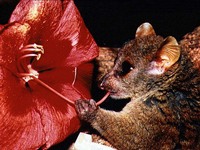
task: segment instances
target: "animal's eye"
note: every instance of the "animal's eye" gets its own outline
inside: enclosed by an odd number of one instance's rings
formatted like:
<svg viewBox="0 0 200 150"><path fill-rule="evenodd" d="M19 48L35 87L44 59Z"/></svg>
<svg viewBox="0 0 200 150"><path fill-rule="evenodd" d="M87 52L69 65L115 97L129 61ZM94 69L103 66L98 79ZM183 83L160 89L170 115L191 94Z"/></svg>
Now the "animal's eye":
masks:
<svg viewBox="0 0 200 150"><path fill-rule="evenodd" d="M127 61L124 61L122 64L122 69L120 73L121 76L123 76L127 74L132 70L135 68Z"/></svg>

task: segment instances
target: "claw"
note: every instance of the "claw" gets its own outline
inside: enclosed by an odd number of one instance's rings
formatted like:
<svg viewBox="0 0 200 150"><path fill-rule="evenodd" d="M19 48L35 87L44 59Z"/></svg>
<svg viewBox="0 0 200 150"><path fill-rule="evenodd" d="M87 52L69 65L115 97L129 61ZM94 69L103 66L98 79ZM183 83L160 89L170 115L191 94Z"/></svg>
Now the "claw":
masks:
<svg viewBox="0 0 200 150"><path fill-rule="evenodd" d="M97 106L95 101L91 99L92 100L85 100L83 99L81 100L82 99L78 100L75 103L75 107L77 111L78 115L82 121L83 120L84 120L89 122L93 120L95 117L98 107L99 106Z"/></svg>

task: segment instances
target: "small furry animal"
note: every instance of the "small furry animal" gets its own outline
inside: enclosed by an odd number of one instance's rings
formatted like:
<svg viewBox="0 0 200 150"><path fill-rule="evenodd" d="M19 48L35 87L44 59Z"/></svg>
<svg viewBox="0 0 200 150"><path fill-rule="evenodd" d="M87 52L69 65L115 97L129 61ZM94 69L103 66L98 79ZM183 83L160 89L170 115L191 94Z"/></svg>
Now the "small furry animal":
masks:
<svg viewBox="0 0 200 150"><path fill-rule="evenodd" d="M132 150L136 149L149 150L173 150L175 149L200 150L200 27L195 29L192 33L188 33L179 44L176 39L171 36L164 38L156 34L152 26L148 23L144 23L136 29L135 39L128 42L121 48L119 52L113 68L105 75L101 84L102 88L110 92L110 96L115 99L122 99L129 98L132 100L119 112L106 110L99 107L94 100L76 100L76 109L80 118L81 119L88 122L116 148L120 150Z"/></svg>

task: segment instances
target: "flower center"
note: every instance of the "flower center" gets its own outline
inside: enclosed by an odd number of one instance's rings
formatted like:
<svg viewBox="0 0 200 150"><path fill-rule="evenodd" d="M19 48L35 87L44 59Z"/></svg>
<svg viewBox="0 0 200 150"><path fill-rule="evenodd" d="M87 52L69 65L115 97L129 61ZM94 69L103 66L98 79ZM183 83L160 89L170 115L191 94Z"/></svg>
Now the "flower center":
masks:
<svg viewBox="0 0 200 150"><path fill-rule="evenodd" d="M73 106L74 102L51 87L50 86L39 79L39 74L37 70L33 69L31 63L35 62L33 61L38 61L41 57L42 54L44 54L44 50L42 45L38 45L34 43L35 44L30 44L25 46L21 46L19 50L17 62L17 68L19 72L17 75L23 80L27 83L31 80L32 80L38 83L49 90L57 95L66 101Z"/></svg>
<svg viewBox="0 0 200 150"><path fill-rule="evenodd" d="M42 45L38 45L34 43L35 44L30 44L25 46L21 46L19 50L17 62L17 68L19 72L17 75L20 78L25 81L25 84L32 80L38 83L52 92L66 101L71 105L74 105L74 102L51 87L50 86L39 79L39 73L37 70L33 69L31 63L35 62L33 61L38 61L41 57L42 54L44 54L44 50ZM74 75L74 79L72 83L72 87L74 87L74 84L76 80L77 74L77 67L75 67ZM97 105L99 105L109 96L109 92L107 92L107 93L98 103L97 101ZM77 91L77 92L81 93L78 91Z"/></svg>
<svg viewBox="0 0 200 150"><path fill-rule="evenodd" d="M30 44L23 47L22 45L19 50L17 64L17 68L20 73L18 75L26 82L30 82L28 81L33 80L33 76L34 78L38 78L39 77L39 73L35 70L33 69L31 64L29 63L27 65L27 61L28 62L32 62L36 60L38 61L41 57L42 54L44 54L44 50L42 45L38 45L34 43L35 44Z"/></svg>

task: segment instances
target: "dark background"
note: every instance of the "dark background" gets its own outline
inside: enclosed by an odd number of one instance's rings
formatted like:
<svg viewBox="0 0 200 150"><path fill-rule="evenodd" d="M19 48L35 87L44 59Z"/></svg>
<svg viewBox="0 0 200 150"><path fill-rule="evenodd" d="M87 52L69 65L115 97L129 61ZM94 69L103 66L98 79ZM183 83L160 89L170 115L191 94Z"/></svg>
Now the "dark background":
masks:
<svg viewBox="0 0 200 150"><path fill-rule="evenodd" d="M113 46L119 46L126 41L134 38L135 32L137 28L141 23L146 22L150 22L153 26L157 34L161 35L165 37L170 35L174 36L179 40L184 35L188 32L192 31L195 27L200 25L200 1L196 0L197 1L184 0L180 1L174 0L164 0L166 1L158 0L97 0L74 0L81 13L87 26L94 37L98 44L102 46L106 45Z"/></svg>
<svg viewBox="0 0 200 150"><path fill-rule="evenodd" d="M121 46L125 42L134 38L137 27L144 22L148 22L152 24L157 34L161 35L164 37L171 35L175 37L179 40L188 32L191 32L195 27L200 26L200 0L177 0L164 0L166 1L158 0L74 0L76 5L80 12L86 25L90 31L99 46L104 46L117 47ZM8 20L11 13L15 7L19 0L0 0L0 24L6 24ZM70 140L68 138L66 141L57 146L56 146L50 150L65 150L68 144L65 142ZM115 107L116 102L111 104ZM110 102L105 102L106 105Z"/></svg>
<svg viewBox="0 0 200 150"><path fill-rule="evenodd" d="M166 1L158 0L74 0L88 28L95 39L98 45L103 46L110 46L117 47L122 45L126 41L134 38L135 31L140 24L144 22L150 22L153 26L157 34L161 35L165 37L170 35L174 36L179 40L188 32L192 31L196 27L200 25L200 0L164 0ZM9 18L10 14L15 7L19 0L0 0L0 23L5 24Z"/></svg>

